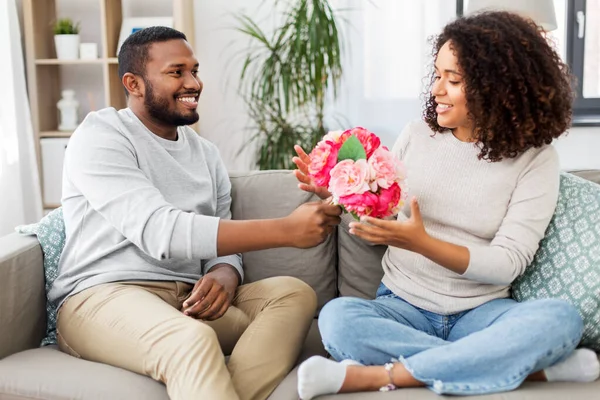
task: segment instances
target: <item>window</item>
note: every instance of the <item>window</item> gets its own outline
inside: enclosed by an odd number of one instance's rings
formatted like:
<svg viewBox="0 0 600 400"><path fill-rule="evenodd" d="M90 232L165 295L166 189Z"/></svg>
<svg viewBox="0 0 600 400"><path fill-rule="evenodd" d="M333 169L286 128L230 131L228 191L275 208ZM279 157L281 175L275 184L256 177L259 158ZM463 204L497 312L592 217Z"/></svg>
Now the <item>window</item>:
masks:
<svg viewBox="0 0 600 400"><path fill-rule="evenodd" d="M442 0L414 1L378 0L370 2L366 2L362 10L362 20L364 56L361 60L364 66L364 87L365 97L369 100L419 99L427 88L427 83L424 77L431 59L431 45L428 39L433 35L438 34L444 26L454 18L455 11L453 3ZM356 52L356 46L353 46L352 52Z"/></svg>
<svg viewBox="0 0 600 400"><path fill-rule="evenodd" d="M576 93L577 94L574 107L574 122L584 125L600 125L600 0L567 0L567 60L574 74L577 78Z"/></svg>
<svg viewBox="0 0 600 400"><path fill-rule="evenodd" d="M569 65L576 78L575 90L576 94L573 111L573 126L600 126L600 0L553 0L558 28L548 34L549 38L555 45L557 51ZM457 0L457 15L461 16L467 7L468 0Z"/></svg>

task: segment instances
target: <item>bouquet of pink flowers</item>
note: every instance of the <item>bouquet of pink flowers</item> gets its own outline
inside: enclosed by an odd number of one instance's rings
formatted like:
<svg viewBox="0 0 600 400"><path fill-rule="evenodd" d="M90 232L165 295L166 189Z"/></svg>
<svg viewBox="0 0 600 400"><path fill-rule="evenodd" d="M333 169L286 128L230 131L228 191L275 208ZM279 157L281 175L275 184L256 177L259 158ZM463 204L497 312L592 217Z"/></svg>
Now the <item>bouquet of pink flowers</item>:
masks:
<svg viewBox="0 0 600 400"><path fill-rule="evenodd" d="M406 197L403 189L405 178L405 171L403 165L385 146L381 146L379 137L361 126L344 131L333 131L326 134L310 153L309 175L316 185L327 187L333 198L334 204L341 205L344 210L351 213L354 217L367 216L382 218L396 214L402 206Z"/></svg>

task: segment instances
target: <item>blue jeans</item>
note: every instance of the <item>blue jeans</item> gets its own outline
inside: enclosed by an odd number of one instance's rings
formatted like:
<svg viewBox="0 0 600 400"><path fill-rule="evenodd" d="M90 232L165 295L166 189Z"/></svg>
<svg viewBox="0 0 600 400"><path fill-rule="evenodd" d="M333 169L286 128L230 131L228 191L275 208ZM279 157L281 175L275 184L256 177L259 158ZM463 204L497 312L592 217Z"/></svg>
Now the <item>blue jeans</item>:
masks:
<svg viewBox="0 0 600 400"><path fill-rule="evenodd" d="M545 369L569 356L579 343L583 332L583 322L577 310L567 302L555 298L518 303L512 299L496 299L471 310L451 315L440 315L415 307L394 294L381 283L375 301L348 297L333 299L321 311L318 323L325 348L337 360L352 359L367 365L380 365L392 361L400 361L412 375L436 393L468 395L492 393L515 389L532 373Z"/></svg>

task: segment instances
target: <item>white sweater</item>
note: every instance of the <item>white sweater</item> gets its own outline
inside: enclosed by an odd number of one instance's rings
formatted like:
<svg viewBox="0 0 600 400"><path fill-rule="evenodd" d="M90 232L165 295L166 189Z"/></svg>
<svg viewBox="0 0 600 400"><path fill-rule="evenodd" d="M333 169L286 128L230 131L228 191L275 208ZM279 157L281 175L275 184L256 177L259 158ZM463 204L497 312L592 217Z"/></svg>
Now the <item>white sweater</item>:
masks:
<svg viewBox="0 0 600 400"><path fill-rule="evenodd" d="M453 272L416 253L390 246L381 261L385 272L383 283L399 296L416 306L432 312L447 315L474 308L493 299L508 297L510 285L531 262L556 207L559 184L559 163L557 153L552 146L533 148L514 158L492 163L478 158L479 149L474 143L460 142L450 131L435 134L423 121L407 125L392 150L404 163L407 169L408 195L417 197L427 233L433 237L451 243L467 247L470 253L470 260L467 271L462 275ZM408 200L397 220L404 220L411 214Z"/></svg>
<svg viewBox="0 0 600 400"><path fill-rule="evenodd" d="M88 115L72 136L65 155L62 204L66 229L66 244L61 257L58 276L49 294L51 300L60 305L68 296L98 284L119 281L156 280L194 283L215 264L224 263L234 266L243 278L241 256L217 257L217 232L220 218L230 219L230 180L215 145L199 137L190 127L179 127L177 141L166 140L150 132L131 110L108 108Z"/></svg>

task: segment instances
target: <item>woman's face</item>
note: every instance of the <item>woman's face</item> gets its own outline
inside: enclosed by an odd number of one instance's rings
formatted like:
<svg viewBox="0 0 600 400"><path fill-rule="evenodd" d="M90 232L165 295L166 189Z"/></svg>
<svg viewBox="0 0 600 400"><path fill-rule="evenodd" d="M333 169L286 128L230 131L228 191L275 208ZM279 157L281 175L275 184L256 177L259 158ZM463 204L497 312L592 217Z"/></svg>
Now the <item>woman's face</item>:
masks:
<svg viewBox="0 0 600 400"><path fill-rule="evenodd" d="M466 134L466 137L459 137L463 140L471 137L472 131L472 124L468 117L468 111L465 91L464 86L464 78L459 67L457 58L454 53L449 40L442 46L437 55L435 66L435 79L431 92L437 104L436 109L437 117L437 121L440 126L450 129L456 129Z"/></svg>

